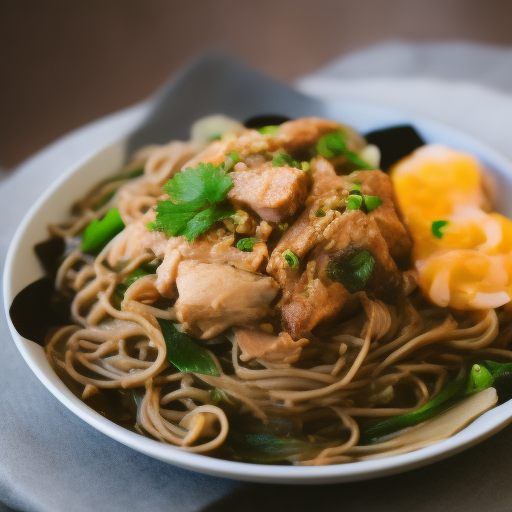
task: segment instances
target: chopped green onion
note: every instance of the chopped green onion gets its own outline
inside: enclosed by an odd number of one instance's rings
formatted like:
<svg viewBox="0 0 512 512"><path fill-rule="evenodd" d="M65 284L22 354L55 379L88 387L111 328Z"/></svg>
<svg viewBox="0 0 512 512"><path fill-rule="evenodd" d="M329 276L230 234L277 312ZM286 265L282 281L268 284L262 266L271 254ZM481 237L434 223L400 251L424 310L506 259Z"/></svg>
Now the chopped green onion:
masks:
<svg viewBox="0 0 512 512"><path fill-rule="evenodd" d="M364 203L366 207L367 212L370 212L374 210L382 204L382 202L381 198L377 196L363 195Z"/></svg>
<svg viewBox="0 0 512 512"><path fill-rule="evenodd" d="M310 170L310 163L306 161L302 161L301 164L301 168L303 172L309 172Z"/></svg>
<svg viewBox="0 0 512 512"><path fill-rule="evenodd" d="M349 195L346 201L346 210L360 210L363 203L363 198L359 195Z"/></svg>
<svg viewBox="0 0 512 512"><path fill-rule="evenodd" d="M261 240L257 238L253 237L248 237L250 238L243 238L239 240L236 247L240 250L246 252L252 252L253 250L254 245L260 242L261 242Z"/></svg>
<svg viewBox="0 0 512 512"><path fill-rule="evenodd" d="M288 249L283 252L282 255L286 262L290 268L295 269L299 268L299 260L297 256L292 251Z"/></svg>
<svg viewBox="0 0 512 512"><path fill-rule="evenodd" d="M333 258L328 264L325 271L328 278L333 281L341 283L350 293L355 293L364 290L369 282L376 264L376 260L370 251L364 249L362 250L349 250Z"/></svg>
<svg viewBox="0 0 512 512"><path fill-rule="evenodd" d="M301 168L301 164L290 156L290 155L284 152L280 152L277 156L273 158L272 162L271 162L274 167L283 167L285 166L297 168Z"/></svg>
<svg viewBox="0 0 512 512"><path fill-rule="evenodd" d="M165 342L167 350L167 360L179 370L183 372L199 373L207 375L218 376L219 372L215 363L209 352L195 343L188 335L177 330L173 322L168 320L157 319L161 329Z"/></svg>
<svg viewBox="0 0 512 512"><path fill-rule="evenodd" d="M82 243L81 247L83 252L88 253L96 253L100 251L119 233L125 228L125 225L121 218L117 208L113 208L107 212L105 216L101 220L95 219L86 228L82 236Z"/></svg>
<svg viewBox="0 0 512 512"><path fill-rule="evenodd" d="M342 156L344 156L359 169L371 170L375 168L364 160L355 152L348 149L346 145L347 135L340 130L338 130L325 135L318 140L316 148L316 152L328 159L333 159Z"/></svg>
<svg viewBox="0 0 512 512"><path fill-rule="evenodd" d="M474 394L478 392L482 391L492 386L494 382L494 378L490 371L484 366L478 364L474 364L471 369L468 383L465 394Z"/></svg>
<svg viewBox="0 0 512 512"><path fill-rule="evenodd" d="M362 184L363 183L359 181L355 181L351 183L352 185L352 187L350 191L352 193L355 191L361 191Z"/></svg>
<svg viewBox="0 0 512 512"><path fill-rule="evenodd" d="M439 239L443 238L444 233L442 230L445 226L449 224L449 221L445 220L435 220L434 222L433 220L431 227L431 231L434 236Z"/></svg>
<svg viewBox="0 0 512 512"><path fill-rule="evenodd" d="M218 140L220 140L222 137L222 133L215 133L208 136L208 142L212 142Z"/></svg>
<svg viewBox="0 0 512 512"><path fill-rule="evenodd" d="M288 223L277 224L279 230L283 232L287 230L289 226Z"/></svg>
<svg viewBox="0 0 512 512"><path fill-rule="evenodd" d="M315 214L317 218L325 217L326 213L325 212L322 208L319 208L316 213L317 214Z"/></svg>
<svg viewBox="0 0 512 512"><path fill-rule="evenodd" d="M223 169L227 172L231 171L234 167L239 161L239 154L236 152L231 152L226 158L224 162Z"/></svg>
<svg viewBox="0 0 512 512"><path fill-rule="evenodd" d="M270 125L257 129L260 134L272 136L277 136L279 132L279 126L275 125Z"/></svg>

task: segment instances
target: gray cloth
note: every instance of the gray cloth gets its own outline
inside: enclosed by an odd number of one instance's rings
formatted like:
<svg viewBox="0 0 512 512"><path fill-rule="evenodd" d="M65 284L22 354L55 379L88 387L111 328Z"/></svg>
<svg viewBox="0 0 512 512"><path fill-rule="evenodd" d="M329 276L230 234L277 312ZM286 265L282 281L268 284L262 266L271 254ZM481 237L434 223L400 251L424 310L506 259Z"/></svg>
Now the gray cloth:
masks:
<svg viewBox="0 0 512 512"><path fill-rule="evenodd" d="M215 511L242 510L248 512L265 510L269 512L325 510L368 511L505 511L511 509L512 493L509 477L512 472L512 457L508 449L512 444L512 428L508 428L481 444L457 456L421 469L368 482L311 487L278 486L242 483L198 474L157 461L130 449L98 432L69 411L42 386L18 353L2 315L0 319L0 339L3 347L0 362L0 503L0 510L69 512L74 511ZM366 79L369 91L375 79L389 74L399 84L405 74L410 78L425 74L431 78L479 80L480 70L471 57L485 54L492 62L493 86L512 90L511 51L456 44L411 45L402 42L370 49L345 58L300 84L303 89L312 88L315 79L327 76L331 84L336 79L342 90L349 91L352 71L357 78L357 91ZM3 269L8 244L21 217L40 192L71 164L130 131L145 119L154 104L146 102L70 134L29 160L0 185L0 264ZM457 56L458 75L454 76L446 57ZM481 88L474 96L482 99L487 92ZM302 111L306 112L315 105L307 103ZM441 110L450 110L450 105L445 102ZM388 65L380 66L383 58Z"/></svg>

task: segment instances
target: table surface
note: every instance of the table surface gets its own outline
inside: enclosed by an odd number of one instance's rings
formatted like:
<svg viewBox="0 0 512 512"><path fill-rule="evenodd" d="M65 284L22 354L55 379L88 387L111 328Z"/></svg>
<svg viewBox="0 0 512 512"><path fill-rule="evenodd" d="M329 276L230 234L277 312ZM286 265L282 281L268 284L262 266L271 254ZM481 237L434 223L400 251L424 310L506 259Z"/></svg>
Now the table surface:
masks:
<svg viewBox="0 0 512 512"><path fill-rule="evenodd" d="M11 168L64 133L85 123L143 99L193 55L209 47L221 46L230 50L270 75L287 80L312 72L330 60L358 48L388 39L427 40L449 40L460 39L499 44L512 44L509 22L512 16L512 3L501 0L385 0L302 0L262 0L252 1L218 0L214 2L184 2L173 0L112 0L106 3L99 0L49 0L42 2L35 0L0 1L0 168Z"/></svg>

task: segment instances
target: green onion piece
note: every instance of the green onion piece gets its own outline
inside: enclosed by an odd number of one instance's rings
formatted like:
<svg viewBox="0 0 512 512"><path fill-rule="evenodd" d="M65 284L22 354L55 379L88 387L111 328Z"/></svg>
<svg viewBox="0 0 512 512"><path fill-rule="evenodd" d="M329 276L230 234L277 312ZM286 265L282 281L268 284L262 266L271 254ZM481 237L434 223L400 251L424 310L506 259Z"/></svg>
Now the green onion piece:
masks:
<svg viewBox="0 0 512 512"><path fill-rule="evenodd" d="M379 206L382 204L382 199L377 196L364 195L363 197L367 212L370 212L374 210Z"/></svg>
<svg viewBox="0 0 512 512"><path fill-rule="evenodd" d="M282 254L283 257L288 265L291 269L295 269L299 268L299 260L297 256L290 250L285 250Z"/></svg>
<svg viewBox="0 0 512 512"><path fill-rule="evenodd" d="M310 170L310 162L304 161L302 161L301 164L301 168L303 172L309 172Z"/></svg>
<svg viewBox="0 0 512 512"><path fill-rule="evenodd" d="M301 168L301 164L290 156L290 155L284 152L281 152L278 156L274 157L271 163L275 167L283 167L285 166L297 168Z"/></svg>
<svg viewBox="0 0 512 512"><path fill-rule="evenodd" d="M325 217L326 213L325 212L322 208L319 208L316 213L317 214L315 214L317 218Z"/></svg>
<svg viewBox="0 0 512 512"><path fill-rule="evenodd" d="M449 221L445 220L435 220L434 222L433 220L431 227L431 231L434 236L439 239L443 238L444 233L442 230L445 226L449 224Z"/></svg>
<svg viewBox="0 0 512 512"><path fill-rule="evenodd" d="M485 366L477 364L474 364L471 369L469 377L468 384L466 389L465 394L474 394L478 392L482 391L492 386L494 382L494 378L489 370Z"/></svg>
<svg viewBox="0 0 512 512"><path fill-rule="evenodd" d="M376 264L376 261L371 251L365 250L349 250L333 258L328 264L325 271L328 278L336 282L340 282L350 293L354 293L365 290L369 282Z"/></svg>
<svg viewBox="0 0 512 512"><path fill-rule="evenodd" d="M346 210L357 210L361 209L363 203L363 199L362 196L358 195L349 195L346 201Z"/></svg>
<svg viewBox="0 0 512 512"><path fill-rule="evenodd" d="M222 137L222 133L214 133L208 136L208 142L212 142L218 140L220 140Z"/></svg>
<svg viewBox="0 0 512 512"><path fill-rule="evenodd" d="M125 228L125 225L121 218L117 208L112 208L101 220L95 219L89 224L82 235L82 251L86 253L96 253L100 251L119 233Z"/></svg>
<svg viewBox="0 0 512 512"><path fill-rule="evenodd" d="M260 134L272 136L277 136L279 132L279 126L277 125L270 125L257 129Z"/></svg>
<svg viewBox="0 0 512 512"><path fill-rule="evenodd" d="M441 413L454 403L451 400L461 393L464 388L466 379L459 378L447 385L430 401L421 408L416 411L384 420L377 423L362 432L360 444L368 444L376 441L380 438L409 427L416 425Z"/></svg>
<svg viewBox="0 0 512 512"><path fill-rule="evenodd" d="M227 172L231 171L234 167L239 161L239 154L236 152L231 152L226 158L224 162L223 169Z"/></svg>
<svg viewBox="0 0 512 512"><path fill-rule="evenodd" d="M512 363L499 363L488 360L486 360L482 363L479 364L487 368L491 374L493 378L497 378L502 374L506 372L512 372Z"/></svg>
<svg viewBox="0 0 512 512"><path fill-rule="evenodd" d="M371 170L375 168L364 160L355 152L348 149L346 145L347 135L340 130L338 130L325 135L318 140L316 148L316 152L328 159L333 159L342 156L344 156L359 169Z"/></svg>
<svg viewBox="0 0 512 512"><path fill-rule="evenodd" d="M351 193L355 191L361 191L362 184L363 183L359 181L356 181L352 182L352 187L350 191Z"/></svg>
<svg viewBox="0 0 512 512"><path fill-rule="evenodd" d="M261 242L261 240L257 238L253 237L248 237L250 238L244 238L239 240L236 247L240 250L246 252L252 252L253 250L254 245L260 242Z"/></svg>
<svg viewBox="0 0 512 512"><path fill-rule="evenodd" d="M199 373L207 375L218 376L219 372L215 363L209 352L195 343L188 335L177 330L173 322L168 320L157 319L161 329L165 342L167 350L167 360L179 370L183 372Z"/></svg>

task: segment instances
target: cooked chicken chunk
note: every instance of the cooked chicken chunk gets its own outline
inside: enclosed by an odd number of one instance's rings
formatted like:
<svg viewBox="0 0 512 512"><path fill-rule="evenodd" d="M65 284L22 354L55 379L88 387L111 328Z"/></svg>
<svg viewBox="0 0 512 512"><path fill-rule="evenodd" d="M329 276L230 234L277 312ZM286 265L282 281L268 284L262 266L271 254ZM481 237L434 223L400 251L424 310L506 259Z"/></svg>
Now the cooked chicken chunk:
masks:
<svg viewBox="0 0 512 512"><path fill-rule="evenodd" d="M302 348L309 341L304 338L294 342L288 333L282 332L277 336L265 332L239 328L235 330L235 337L241 352L240 359L243 361L248 361L252 359L257 359L274 364L289 364L295 362L299 358Z"/></svg>
<svg viewBox="0 0 512 512"><path fill-rule="evenodd" d="M412 246L412 242L403 223L398 218L395 207L395 200L393 188L391 180L389 176L380 171L358 171L351 174L350 178L354 181L358 181L362 182L361 193L369 195L374 195L380 197L383 204L368 214L375 220L383 237L386 240L391 256L397 260L401 260L408 257Z"/></svg>
<svg viewBox="0 0 512 512"><path fill-rule="evenodd" d="M308 195L308 175L301 170L290 167L278 167L264 166L258 169L231 172L230 177L235 184L227 196L231 199L246 204L254 210L263 220L275 222L279 222L285 218L293 215L301 204L305 201Z"/></svg>
<svg viewBox="0 0 512 512"><path fill-rule="evenodd" d="M176 282L178 290L178 299L175 304L176 312L179 321L193 334L203 339L208 339L234 325L243 325L264 318L270 311L270 304L276 296L279 290L278 284L271 278L237 269L227 264L212 263L208 264L195 261L181 261L178 266L178 272Z"/></svg>

